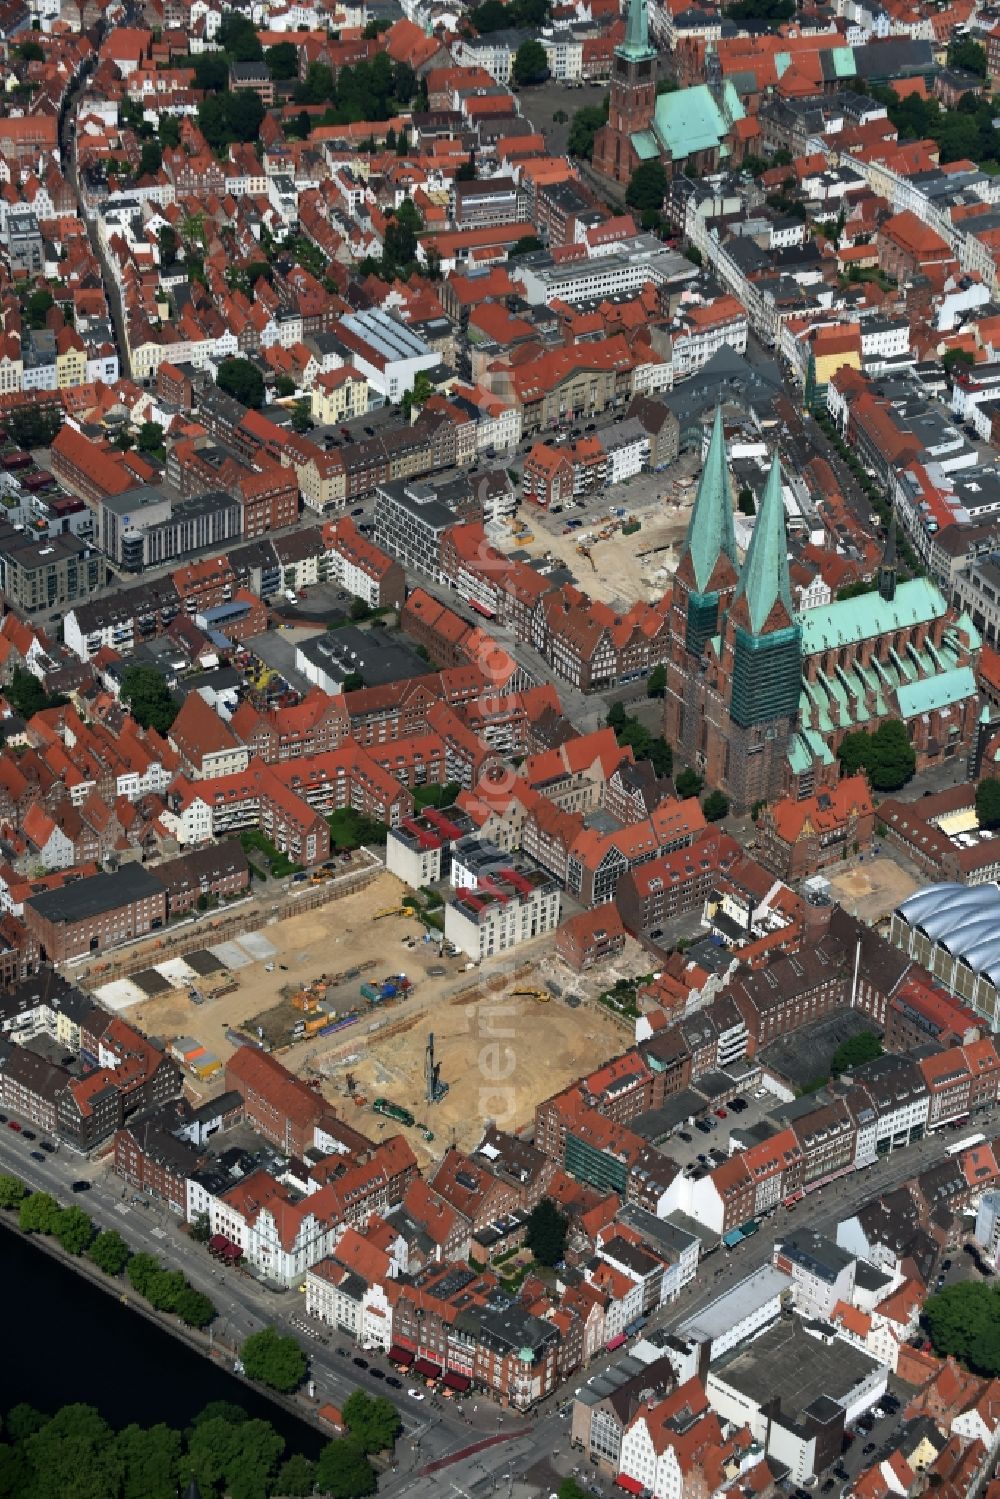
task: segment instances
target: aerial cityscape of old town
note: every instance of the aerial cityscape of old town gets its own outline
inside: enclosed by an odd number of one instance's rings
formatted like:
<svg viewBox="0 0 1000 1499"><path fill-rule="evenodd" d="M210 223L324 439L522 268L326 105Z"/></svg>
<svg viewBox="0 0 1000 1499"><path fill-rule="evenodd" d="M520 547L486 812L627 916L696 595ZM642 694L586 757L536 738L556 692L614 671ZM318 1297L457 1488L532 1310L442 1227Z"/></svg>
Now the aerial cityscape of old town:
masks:
<svg viewBox="0 0 1000 1499"><path fill-rule="evenodd" d="M0 1239L6 1271L0 1409L0 1499L590 1499L1000 1499L1000 0L0 0Z"/></svg>

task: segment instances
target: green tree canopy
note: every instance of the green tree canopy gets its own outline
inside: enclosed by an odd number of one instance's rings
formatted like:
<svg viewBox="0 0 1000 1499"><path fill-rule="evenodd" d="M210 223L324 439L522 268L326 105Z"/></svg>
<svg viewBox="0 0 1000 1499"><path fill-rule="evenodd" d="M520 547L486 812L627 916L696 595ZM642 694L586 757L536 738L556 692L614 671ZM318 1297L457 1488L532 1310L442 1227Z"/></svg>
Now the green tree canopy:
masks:
<svg viewBox="0 0 1000 1499"><path fill-rule="evenodd" d="M160 423L152 421L147 421L142 423L139 429L137 441L138 451L145 453L155 453L163 448L164 438L164 429Z"/></svg>
<svg viewBox="0 0 1000 1499"><path fill-rule="evenodd" d="M129 1247L122 1237L114 1230L104 1230L98 1234L89 1247L88 1252L89 1257L106 1275L115 1276L123 1272L131 1256Z"/></svg>
<svg viewBox="0 0 1000 1499"><path fill-rule="evenodd" d="M47 446L52 442L61 425L61 415L57 412L47 411L35 406L28 406L11 412L5 417L4 422L11 436L19 446L29 449Z"/></svg>
<svg viewBox="0 0 1000 1499"><path fill-rule="evenodd" d="M640 164L633 173L626 191L626 201L629 206L640 211L654 211L658 212L662 209L668 183L665 169L657 158Z"/></svg>
<svg viewBox="0 0 1000 1499"><path fill-rule="evenodd" d="M542 242L535 234L529 234L521 237L515 244L508 253L508 259L515 260L523 256L537 252L543 248Z"/></svg>
<svg viewBox="0 0 1000 1499"><path fill-rule="evenodd" d="M29 323L32 329L40 329L45 327L47 313L54 304L54 298L50 290L45 287L40 287L32 292L27 298L26 309Z"/></svg>
<svg viewBox="0 0 1000 1499"><path fill-rule="evenodd" d="M795 0L737 0L725 9L725 15L730 19L737 22L756 21L779 23L789 20L795 13Z"/></svg>
<svg viewBox="0 0 1000 1499"><path fill-rule="evenodd" d="M1000 1374L1000 1340L996 1337L1000 1324L1000 1288L984 1282L965 1282L944 1288L925 1302L922 1314L935 1351L939 1356L954 1355L978 1374L990 1377Z"/></svg>
<svg viewBox="0 0 1000 1499"><path fill-rule="evenodd" d="M241 1358L247 1375L283 1392L289 1392L302 1383L307 1367L306 1357L295 1338L280 1335L272 1326L250 1335L242 1345Z"/></svg>
<svg viewBox="0 0 1000 1499"><path fill-rule="evenodd" d="M193 1427L188 1444L187 1466L205 1494L217 1494L221 1483L230 1499L264 1499L271 1492L272 1482L285 1446L284 1440L267 1422L256 1420L232 1421L223 1414L202 1419Z"/></svg>
<svg viewBox="0 0 1000 1499"><path fill-rule="evenodd" d="M95 1233L92 1221L82 1209L76 1206L69 1206L60 1211L53 1232L66 1252L76 1255L83 1254L93 1241Z"/></svg>
<svg viewBox="0 0 1000 1499"><path fill-rule="evenodd" d="M685 767L674 779L675 789L679 797L686 798L698 796L702 789L703 781L701 776L689 767Z"/></svg>
<svg viewBox="0 0 1000 1499"><path fill-rule="evenodd" d="M521 43L514 57L512 70L514 81L520 85L531 85L542 82L549 74L547 53L541 43L532 38Z"/></svg>
<svg viewBox="0 0 1000 1499"><path fill-rule="evenodd" d="M152 140L144 142L141 152L139 168L139 176L149 175L154 177L160 170L162 166L162 151L158 141Z"/></svg>
<svg viewBox="0 0 1000 1499"><path fill-rule="evenodd" d="M864 769L873 788L879 791L892 791L900 788L912 777L916 766L916 756L903 724L897 720L885 720L873 734L861 730L845 736L838 751L843 773L848 776Z"/></svg>
<svg viewBox="0 0 1000 1499"><path fill-rule="evenodd" d="M729 807L728 798L718 789L712 791L706 796L702 805L704 815L707 821L712 822L720 821L728 815Z"/></svg>
<svg viewBox="0 0 1000 1499"><path fill-rule="evenodd" d="M164 112L160 117L157 131L161 146L172 149L177 149L180 145L180 125L177 118Z"/></svg>
<svg viewBox="0 0 1000 1499"><path fill-rule="evenodd" d="M145 1296L153 1276L160 1272L161 1267L155 1256L147 1253L137 1253L131 1257L127 1265L126 1273L130 1284L139 1295Z"/></svg>
<svg viewBox="0 0 1000 1499"><path fill-rule="evenodd" d="M165 224L159 229L157 237L160 254L160 262L162 266L168 266L176 260L179 242L177 234L171 225Z"/></svg>
<svg viewBox="0 0 1000 1499"><path fill-rule="evenodd" d="M0 1209L11 1209L19 1206L28 1194L28 1190L25 1184L17 1177L5 1174L0 1176Z"/></svg>
<svg viewBox="0 0 1000 1499"><path fill-rule="evenodd" d="M175 1499L178 1490L182 1444L180 1433L163 1424L144 1429L132 1423L116 1435L113 1445L115 1464L122 1474L121 1499Z"/></svg>
<svg viewBox="0 0 1000 1499"><path fill-rule="evenodd" d="M350 1438L330 1442L322 1451L316 1465L316 1481L319 1491L333 1499L358 1499L375 1493L377 1485L376 1475L361 1447Z"/></svg>
<svg viewBox="0 0 1000 1499"><path fill-rule="evenodd" d="M264 54L264 59L274 80L287 81L298 77L298 55L296 46L291 42L281 42L267 49Z"/></svg>
<svg viewBox="0 0 1000 1499"><path fill-rule="evenodd" d="M207 92L218 92L227 90L229 85L229 65L227 59L219 53L207 52L193 57L191 61L194 70L196 87Z"/></svg>
<svg viewBox="0 0 1000 1499"><path fill-rule="evenodd" d="M224 11L219 33L220 44L233 61L242 62L260 61L264 55L254 24L246 17L235 11Z"/></svg>
<svg viewBox="0 0 1000 1499"><path fill-rule="evenodd" d="M977 817L980 827L993 828L1000 826L1000 780L985 777L976 788L975 804Z"/></svg>
<svg viewBox="0 0 1000 1499"><path fill-rule="evenodd" d="M23 1443L24 1456L33 1474L30 1492L34 1499L61 1499L69 1494L75 1499L110 1499L118 1493L122 1475L111 1429L94 1408L80 1403L64 1407Z"/></svg>
<svg viewBox="0 0 1000 1499"><path fill-rule="evenodd" d="M245 406L257 409L263 404L265 391L263 375L258 367L249 360L238 357L221 360L218 369L217 383L221 389Z"/></svg>
<svg viewBox="0 0 1000 1499"><path fill-rule="evenodd" d="M4 1423L6 1436L12 1442L21 1443L34 1433L42 1429L49 1418L41 1412L26 1403L21 1403L11 1408Z"/></svg>
<svg viewBox="0 0 1000 1499"><path fill-rule="evenodd" d="M567 149L571 156L590 160L593 154L594 140L597 132L608 121L608 105L607 98L602 106L587 106L575 112L570 125Z"/></svg>
<svg viewBox="0 0 1000 1499"><path fill-rule="evenodd" d="M67 700L60 695L47 693L38 678L31 673L16 667L11 681L3 690L4 695L18 714L27 720L37 713L46 709L63 705Z"/></svg>
<svg viewBox="0 0 1000 1499"><path fill-rule="evenodd" d="M277 1475L275 1492L283 1496L296 1496L311 1496L314 1492L316 1480L315 1475L315 1464L302 1454L294 1454L283 1463Z"/></svg>
<svg viewBox="0 0 1000 1499"><path fill-rule="evenodd" d="M831 1060L831 1075L836 1077L882 1055L883 1049L878 1037L874 1032L864 1031L844 1042L836 1050Z"/></svg>
<svg viewBox="0 0 1000 1499"><path fill-rule="evenodd" d="M968 350L961 348L947 350L942 357L941 363L946 373L950 375L956 371L965 371L974 367L974 358Z"/></svg>
<svg viewBox="0 0 1000 1499"><path fill-rule="evenodd" d="M42 1192L36 1192L24 1199L20 1205L19 1220L21 1230L27 1233L35 1232L50 1235L56 1232L61 1210L58 1204L50 1194Z"/></svg>
<svg viewBox="0 0 1000 1499"><path fill-rule="evenodd" d="M653 698L664 697L667 683L667 675L666 666L662 663L658 663L652 670L647 679L646 688L647 696Z"/></svg>
<svg viewBox="0 0 1000 1499"><path fill-rule="evenodd" d="M155 668L136 666L127 668L122 675L120 695L137 721L145 728L153 728L163 735L168 731L177 715L180 705L170 692L163 678Z"/></svg>
<svg viewBox="0 0 1000 1499"><path fill-rule="evenodd" d="M178 1296L174 1308L177 1314L186 1325L200 1329L209 1325L217 1314L217 1309L209 1297L200 1292L189 1284L186 1284Z"/></svg>
<svg viewBox="0 0 1000 1499"><path fill-rule="evenodd" d="M355 1390L345 1401L342 1407L342 1416L352 1441L356 1442L365 1453L375 1453L392 1449L402 1429L402 1425L398 1410L391 1400L383 1396L370 1396L361 1390Z"/></svg>
<svg viewBox="0 0 1000 1499"><path fill-rule="evenodd" d="M533 1210L529 1217L526 1230L525 1243L538 1263L545 1266L553 1266L563 1259L569 1224L568 1220L548 1198L543 1198Z"/></svg>
<svg viewBox="0 0 1000 1499"><path fill-rule="evenodd" d="M966 71L985 78L987 74L987 53L984 47L970 38L962 38L951 41L948 50L948 64L950 68Z"/></svg>

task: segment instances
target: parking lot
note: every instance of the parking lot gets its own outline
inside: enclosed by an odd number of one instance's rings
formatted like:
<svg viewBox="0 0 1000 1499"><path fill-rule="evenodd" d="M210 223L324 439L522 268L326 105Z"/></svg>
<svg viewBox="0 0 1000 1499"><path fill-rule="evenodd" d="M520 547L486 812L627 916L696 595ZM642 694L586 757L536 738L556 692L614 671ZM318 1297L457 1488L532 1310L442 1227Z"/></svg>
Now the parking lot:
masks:
<svg viewBox="0 0 1000 1499"><path fill-rule="evenodd" d="M661 1147L682 1168L714 1165L729 1157L730 1149L730 1129L744 1128L762 1121L777 1101L774 1094L769 1092L764 1098L755 1098L755 1088L749 1088L736 1098L745 1102L746 1108L733 1108L731 1103L724 1104L715 1109L711 1109L698 1121L684 1125L664 1141ZM699 1156L706 1156L706 1161L699 1160Z"/></svg>

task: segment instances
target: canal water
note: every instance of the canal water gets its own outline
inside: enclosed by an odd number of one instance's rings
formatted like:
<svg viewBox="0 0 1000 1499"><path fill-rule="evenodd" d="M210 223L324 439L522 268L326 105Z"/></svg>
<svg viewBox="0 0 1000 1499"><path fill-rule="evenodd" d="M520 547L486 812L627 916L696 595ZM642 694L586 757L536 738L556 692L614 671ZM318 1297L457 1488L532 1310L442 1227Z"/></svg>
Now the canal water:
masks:
<svg viewBox="0 0 1000 1499"><path fill-rule="evenodd" d="M244 1408L251 1417L268 1420L286 1439L288 1449L314 1458L325 1442L319 1432L231 1376L227 1371L126 1306L14 1232L0 1229L0 1262L3 1266L3 1327L8 1356L0 1360L0 1413L23 1401L47 1413L69 1403L90 1403L116 1430L133 1422L146 1426L160 1422L181 1429L210 1401L227 1400Z"/></svg>

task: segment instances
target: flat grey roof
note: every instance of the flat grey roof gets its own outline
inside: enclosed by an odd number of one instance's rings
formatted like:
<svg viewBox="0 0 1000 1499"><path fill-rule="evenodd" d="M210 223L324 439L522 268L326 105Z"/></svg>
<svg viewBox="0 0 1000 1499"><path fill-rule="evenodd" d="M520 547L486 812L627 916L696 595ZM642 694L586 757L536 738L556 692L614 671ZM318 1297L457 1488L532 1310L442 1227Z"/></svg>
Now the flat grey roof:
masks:
<svg viewBox="0 0 1000 1499"><path fill-rule="evenodd" d="M762 1267L682 1323L677 1330L680 1335L698 1342L710 1343L776 1296L788 1290L792 1283L789 1277L768 1263Z"/></svg>
<svg viewBox="0 0 1000 1499"><path fill-rule="evenodd" d="M734 1388L755 1402L762 1403L778 1399L784 1418L796 1419L824 1395L842 1405L855 1388L878 1367L878 1362L839 1339L826 1343L806 1333L795 1320L782 1320L746 1346L727 1354L709 1374L709 1379Z"/></svg>

